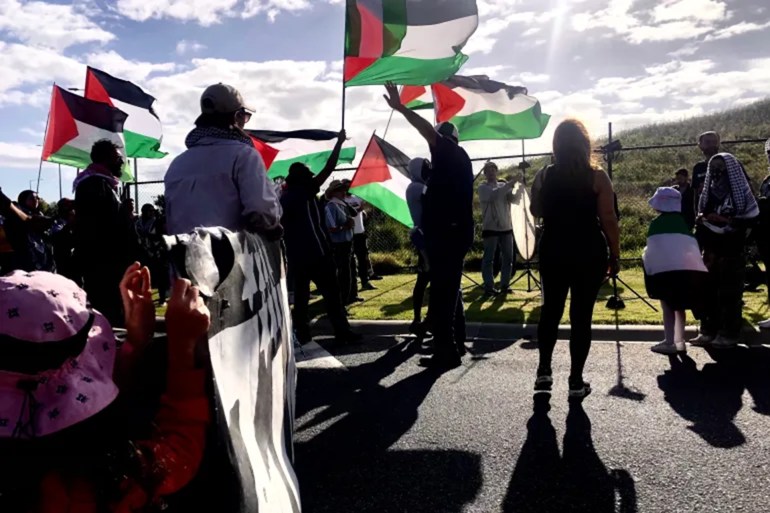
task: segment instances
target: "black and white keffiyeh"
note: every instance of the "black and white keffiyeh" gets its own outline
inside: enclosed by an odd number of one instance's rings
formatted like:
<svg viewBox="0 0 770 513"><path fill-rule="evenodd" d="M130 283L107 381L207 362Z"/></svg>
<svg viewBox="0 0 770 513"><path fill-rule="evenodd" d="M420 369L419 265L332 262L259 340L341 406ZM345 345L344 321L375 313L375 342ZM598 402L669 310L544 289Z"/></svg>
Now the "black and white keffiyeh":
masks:
<svg viewBox="0 0 770 513"><path fill-rule="evenodd" d="M699 200L699 212L704 213L711 197L719 199L725 205L729 205L733 217L743 219L751 219L759 215L759 209L745 173L740 163L731 153L719 153L709 160L708 170L705 179L703 191ZM722 158L725 163L727 180L716 180L712 172L712 164L715 158Z"/></svg>

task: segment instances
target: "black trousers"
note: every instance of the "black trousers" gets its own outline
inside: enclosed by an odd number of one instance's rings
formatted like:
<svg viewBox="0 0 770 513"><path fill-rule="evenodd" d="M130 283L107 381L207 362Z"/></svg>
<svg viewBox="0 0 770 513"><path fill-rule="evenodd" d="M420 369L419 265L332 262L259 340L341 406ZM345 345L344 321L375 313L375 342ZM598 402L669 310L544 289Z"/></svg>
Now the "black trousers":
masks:
<svg viewBox="0 0 770 513"><path fill-rule="evenodd" d="M461 293L461 284L464 259L470 247L470 243L465 243L459 235L446 234L433 240L428 240L426 249L430 268L429 272L431 292L429 298L429 309L428 313L435 342L436 353L453 353L457 343L464 342L466 333L464 309Z"/></svg>
<svg viewBox="0 0 770 513"><path fill-rule="evenodd" d="M539 369L550 370L553 352L557 341L559 324L564 312L567 295L571 298L569 317L571 326L570 333L571 378L582 379L583 371L590 349L592 335L591 326L594 306L608 267L607 247L603 237L600 233L583 241L581 254L581 245L574 243L559 243L557 237L546 238L545 234L540 246L540 267L543 295L543 303L538 330L538 344L540 355Z"/></svg>
<svg viewBox="0 0 770 513"><path fill-rule="evenodd" d="M369 280L372 273L371 263L369 258L368 241L366 232L361 234L355 234L353 238L353 250L355 258L355 262L357 266L358 276L362 284L366 284ZM353 276L355 277L355 272Z"/></svg>
<svg viewBox="0 0 770 513"><path fill-rule="evenodd" d="M344 242L342 243L333 243L332 248L341 297L342 305L351 304L357 295L357 282L352 271L352 242Z"/></svg>
<svg viewBox="0 0 770 513"><path fill-rule="evenodd" d="M770 234L766 234L757 235L757 245L761 260L762 260L765 266L765 271L764 276L767 289L768 302L770 305Z"/></svg>
<svg viewBox="0 0 770 513"><path fill-rule="evenodd" d="M316 260L301 263L289 261L294 287L294 296L293 319L295 329L300 339L307 339L310 335L308 308L310 293L310 282L314 282L322 296L327 314L337 336L342 335L348 332L350 328L344 308L342 304L339 286L337 281L335 264L330 255Z"/></svg>

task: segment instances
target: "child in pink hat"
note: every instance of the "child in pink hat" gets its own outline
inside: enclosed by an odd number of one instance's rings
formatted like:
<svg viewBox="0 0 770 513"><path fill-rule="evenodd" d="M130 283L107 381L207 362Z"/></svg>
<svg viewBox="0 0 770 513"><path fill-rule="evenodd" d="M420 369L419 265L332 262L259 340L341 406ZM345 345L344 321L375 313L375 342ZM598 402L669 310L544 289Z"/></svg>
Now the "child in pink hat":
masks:
<svg viewBox="0 0 770 513"><path fill-rule="evenodd" d="M0 459L7 464L0 471L0 512L51 513L140 512L161 509L164 497L180 490L195 477L202 458L210 406L205 390L205 371L195 367L194 350L197 342L208 333L209 313L199 296L198 289L185 280L176 281L167 313L168 349L167 385L150 435L135 439L124 433L125 420L116 401L135 371L134 362L146 347L155 328L149 271L136 263L127 270L120 286L126 313L127 343L118 343L105 316L87 306L85 293L67 278L44 272L16 272L0 278Z"/></svg>

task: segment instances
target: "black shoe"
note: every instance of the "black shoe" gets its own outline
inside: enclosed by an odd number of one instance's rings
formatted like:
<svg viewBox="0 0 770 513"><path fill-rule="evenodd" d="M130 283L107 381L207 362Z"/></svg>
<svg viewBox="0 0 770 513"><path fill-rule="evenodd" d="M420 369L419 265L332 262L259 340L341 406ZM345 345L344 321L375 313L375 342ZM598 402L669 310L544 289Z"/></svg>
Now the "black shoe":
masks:
<svg viewBox="0 0 770 513"><path fill-rule="evenodd" d="M373 275L369 277L370 282L371 281L379 281L383 279L381 276L377 275Z"/></svg>
<svg viewBox="0 0 770 513"><path fill-rule="evenodd" d="M370 283L368 282L361 284L361 290L364 291L370 291L377 290L377 288Z"/></svg>
<svg viewBox="0 0 770 513"><path fill-rule="evenodd" d="M409 332L413 334L419 338L425 338L428 333L424 323L417 321L413 321L409 328Z"/></svg>
<svg viewBox="0 0 770 513"><path fill-rule="evenodd" d="M501 292L500 291L496 289L491 289L493 290L484 290L484 292L483 296L487 298L499 296Z"/></svg>
<svg viewBox="0 0 770 513"><path fill-rule="evenodd" d="M572 400L581 400L590 395L592 391L590 383L582 381L574 382L570 379L568 398Z"/></svg>
<svg viewBox="0 0 770 513"><path fill-rule="evenodd" d="M456 342L456 347L458 354L461 358L465 356L468 352L468 351L463 340L460 342Z"/></svg>
<svg viewBox="0 0 770 513"><path fill-rule="evenodd" d="M430 369L442 371L450 370L461 366L462 362L460 357L456 352L444 353L435 353L432 357L420 359L420 366Z"/></svg>

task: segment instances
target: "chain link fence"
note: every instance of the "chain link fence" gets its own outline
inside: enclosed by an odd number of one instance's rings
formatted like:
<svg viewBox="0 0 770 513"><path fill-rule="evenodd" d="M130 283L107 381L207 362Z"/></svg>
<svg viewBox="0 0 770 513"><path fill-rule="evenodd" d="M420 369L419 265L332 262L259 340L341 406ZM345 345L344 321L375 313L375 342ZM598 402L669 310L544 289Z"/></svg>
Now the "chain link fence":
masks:
<svg viewBox="0 0 770 513"><path fill-rule="evenodd" d="M647 202L657 187L671 185L676 171L682 167L691 172L694 164L704 159L694 143L680 144L623 148L613 153L597 152L597 163L605 170L611 170L620 216L621 246L622 258L630 262L640 259L645 245L649 223L656 215ZM388 274L414 267L416 259L406 227L379 210L371 208L367 212L366 227L371 258L377 272ZM536 173L550 162L550 154L527 154L473 159L477 187L484 179L480 171L486 161L496 162L500 171L499 178L504 181L519 175L529 189ZM756 190L768 172L768 168L763 146L765 139L722 142L722 150L735 154L744 165ZM130 184L130 193L139 208L147 202L163 208L163 181ZM480 270L482 248L481 235L481 211L477 194L474 198L474 212L477 228L476 241L466 262L469 270ZM343 168L335 172L332 179L353 178L354 168ZM527 162L528 167L521 168L521 162Z"/></svg>

